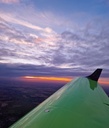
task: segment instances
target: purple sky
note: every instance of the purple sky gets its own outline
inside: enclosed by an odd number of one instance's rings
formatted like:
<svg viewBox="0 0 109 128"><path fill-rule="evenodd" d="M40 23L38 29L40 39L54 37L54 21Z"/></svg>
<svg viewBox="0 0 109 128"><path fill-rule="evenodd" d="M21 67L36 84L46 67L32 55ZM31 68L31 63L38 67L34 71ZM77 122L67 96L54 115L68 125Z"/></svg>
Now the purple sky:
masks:
<svg viewBox="0 0 109 128"><path fill-rule="evenodd" d="M93 72L97 68L104 68L102 76L109 77L109 0L94 0L90 1L84 0L26 0L0 0L0 77L10 77L28 75L56 76L73 76L88 75L88 73Z"/></svg>

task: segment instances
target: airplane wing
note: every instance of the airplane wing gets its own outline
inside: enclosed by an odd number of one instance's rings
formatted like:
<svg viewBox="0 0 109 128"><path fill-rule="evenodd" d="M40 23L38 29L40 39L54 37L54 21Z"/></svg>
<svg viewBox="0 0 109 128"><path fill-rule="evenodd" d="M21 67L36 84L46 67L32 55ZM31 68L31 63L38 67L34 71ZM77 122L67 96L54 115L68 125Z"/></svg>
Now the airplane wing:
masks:
<svg viewBox="0 0 109 128"><path fill-rule="evenodd" d="M77 78L64 86L46 100L38 106L17 122L11 126L9 127L12 128L108 128L109 126L109 98L97 82L98 79L102 70L101 69L97 69L92 75L85 77Z"/></svg>

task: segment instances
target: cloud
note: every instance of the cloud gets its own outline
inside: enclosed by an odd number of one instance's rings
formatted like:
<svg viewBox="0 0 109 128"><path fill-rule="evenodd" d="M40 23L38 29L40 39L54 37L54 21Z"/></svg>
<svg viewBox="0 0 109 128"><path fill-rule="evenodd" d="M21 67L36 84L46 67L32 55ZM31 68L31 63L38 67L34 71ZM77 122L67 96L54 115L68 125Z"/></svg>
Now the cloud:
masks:
<svg viewBox="0 0 109 128"><path fill-rule="evenodd" d="M0 0L0 3L10 4L15 3L19 3L21 1L19 0Z"/></svg>
<svg viewBox="0 0 109 128"><path fill-rule="evenodd" d="M9 8L0 9L0 16L3 18L0 18L0 49L1 63L11 63L16 64L16 63L36 65L41 65L45 66L48 71L51 70L52 72L51 74L57 70L63 74L70 72L71 68L74 71L79 72L80 70L85 71L95 70L97 68L103 68L108 71L109 67L108 68L109 61L109 49L108 51L109 43L109 28L106 26L109 26L108 20L106 18L105 20L97 18L93 18L87 13L76 13L71 15L71 18L67 16L66 17L57 15L54 13L45 11L40 11L32 5L27 5L24 3L17 6L17 5L12 6L11 9ZM45 72L45 68L41 68L44 70ZM61 72L62 70L67 72Z"/></svg>
<svg viewBox="0 0 109 128"><path fill-rule="evenodd" d="M6 21L1 18L0 27L0 43L1 41L0 47L1 51L0 52L1 57L5 59L2 60L2 64L4 60L5 63L7 58L7 62L18 63L27 63L32 64L32 63L36 64L40 64L44 63L46 66L47 60L48 62L52 56L47 57L48 52L55 50L57 47L55 43L57 40L56 36L55 35L45 36L46 35L42 36L36 35L34 32L33 35L30 31L30 33L26 32L25 33L9 25ZM49 63L47 65L51 63L47 62ZM51 31L50 29L49 31Z"/></svg>
<svg viewBox="0 0 109 128"><path fill-rule="evenodd" d="M109 69L108 67L109 59L108 55L109 53L108 49L109 45L108 43L109 41L109 31L107 27L108 23L103 26L99 29L99 33L95 32L96 27L94 23L90 25L88 23L82 31L78 32L65 31L60 34L53 34L52 30L48 28L47 29L47 34L44 30L44 33L40 35L33 33L30 31L27 33L10 26L9 23L2 19L0 25L0 32L1 30L0 38L1 42L0 47L0 54L2 58L2 63L7 61L7 63L11 62L12 63L18 63L27 64L25 63L32 64L43 65L51 67L51 66L63 69L65 68L69 69L71 68L76 69L80 69L85 70L85 69L89 70L93 70L100 67L105 69Z"/></svg>
<svg viewBox="0 0 109 128"><path fill-rule="evenodd" d="M77 65L78 69L81 67L84 69L88 69L101 68L109 70L108 66L109 62L109 55L108 57L109 51L108 49L109 45L109 36L108 38L109 31L107 27L105 26L108 26L108 22L107 24L103 25L99 33L95 33L96 29L96 27L94 26L84 28L81 35L81 31L80 33L74 33L70 31L66 31L62 33L58 44L60 44L58 48L55 52L53 59L53 63L57 66L64 68L66 67L66 64L70 69L70 67L75 68ZM86 35L86 31L88 31L87 33Z"/></svg>
<svg viewBox="0 0 109 128"><path fill-rule="evenodd" d="M62 69L54 67L47 67L43 65L36 65L22 64L24 65L20 64L0 64L0 77L14 78L24 76L66 76L64 77L68 76L72 77L77 76L75 77L80 76L86 76L92 73L93 71L92 69L91 71L85 70L76 70L71 68L69 69L66 68ZM109 73L109 70L106 70L108 71L104 71L102 74L102 77L108 77Z"/></svg>
<svg viewBox="0 0 109 128"><path fill-rule="evenodd" d="M7 14L8 15L1 13L0 16L5 19L7 19L5 20L11 23L18 24L29 28L41 31L44 31L43 28L42 28L38 26L32 25L32 24L25 21L19 20L13 17L14 16L10 16Z"/></svg>
<svg viewBox="0 0 109 128"><path fill-rule="evenodd" d="M8 8L9 7L3 7L1 6L0 10L0 14L2 18L6 20L6 21L19 27L18 25L22 25L22 26L30 28L37 31L41 31L45 33L51 34L52 33L57 33L58 30L59 32L65 29L67 28L65 27L71 28L71 25L75 26L75 24L73 25L74 21L68 18L67 20L66 17L63 16L59 17L61 16L50 11L44 10L40 10L37 5L33 5L31 0L30 4L29 2L28 4L29 0L26 4L26 1L21 1L21 3L17 5L12 6Z"/></svg>

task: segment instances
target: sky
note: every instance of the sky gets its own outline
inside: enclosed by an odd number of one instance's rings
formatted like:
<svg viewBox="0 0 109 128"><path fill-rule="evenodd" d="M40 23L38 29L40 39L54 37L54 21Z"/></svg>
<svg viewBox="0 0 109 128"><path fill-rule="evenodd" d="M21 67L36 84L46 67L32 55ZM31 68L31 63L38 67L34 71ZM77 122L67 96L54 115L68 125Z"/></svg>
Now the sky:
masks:
<svg viewBox="0 0 109 128"><path fill-rule="evenodd" d="M62 77L64 78L69 77L84 76L88 75L96 69L99 68L103 68L102 77L109 81L109 0L56 0L0 0L0 78L13 78L20 77L31 76L50 77Z"/></svg>

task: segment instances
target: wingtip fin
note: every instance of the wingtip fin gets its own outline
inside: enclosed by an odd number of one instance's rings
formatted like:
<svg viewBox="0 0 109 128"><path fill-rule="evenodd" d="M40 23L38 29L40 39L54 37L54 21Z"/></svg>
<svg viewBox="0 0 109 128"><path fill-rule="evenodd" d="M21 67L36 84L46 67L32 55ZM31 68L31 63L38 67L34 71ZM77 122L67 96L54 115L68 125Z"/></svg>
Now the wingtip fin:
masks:
<svg viewBox="0 0 109 128"><path fill-rule="evenodd" d="M87 76L87 78L95 81L99 81L98 80L101 74L102 70L103 69L96 69L91 75Z"/></svg>

